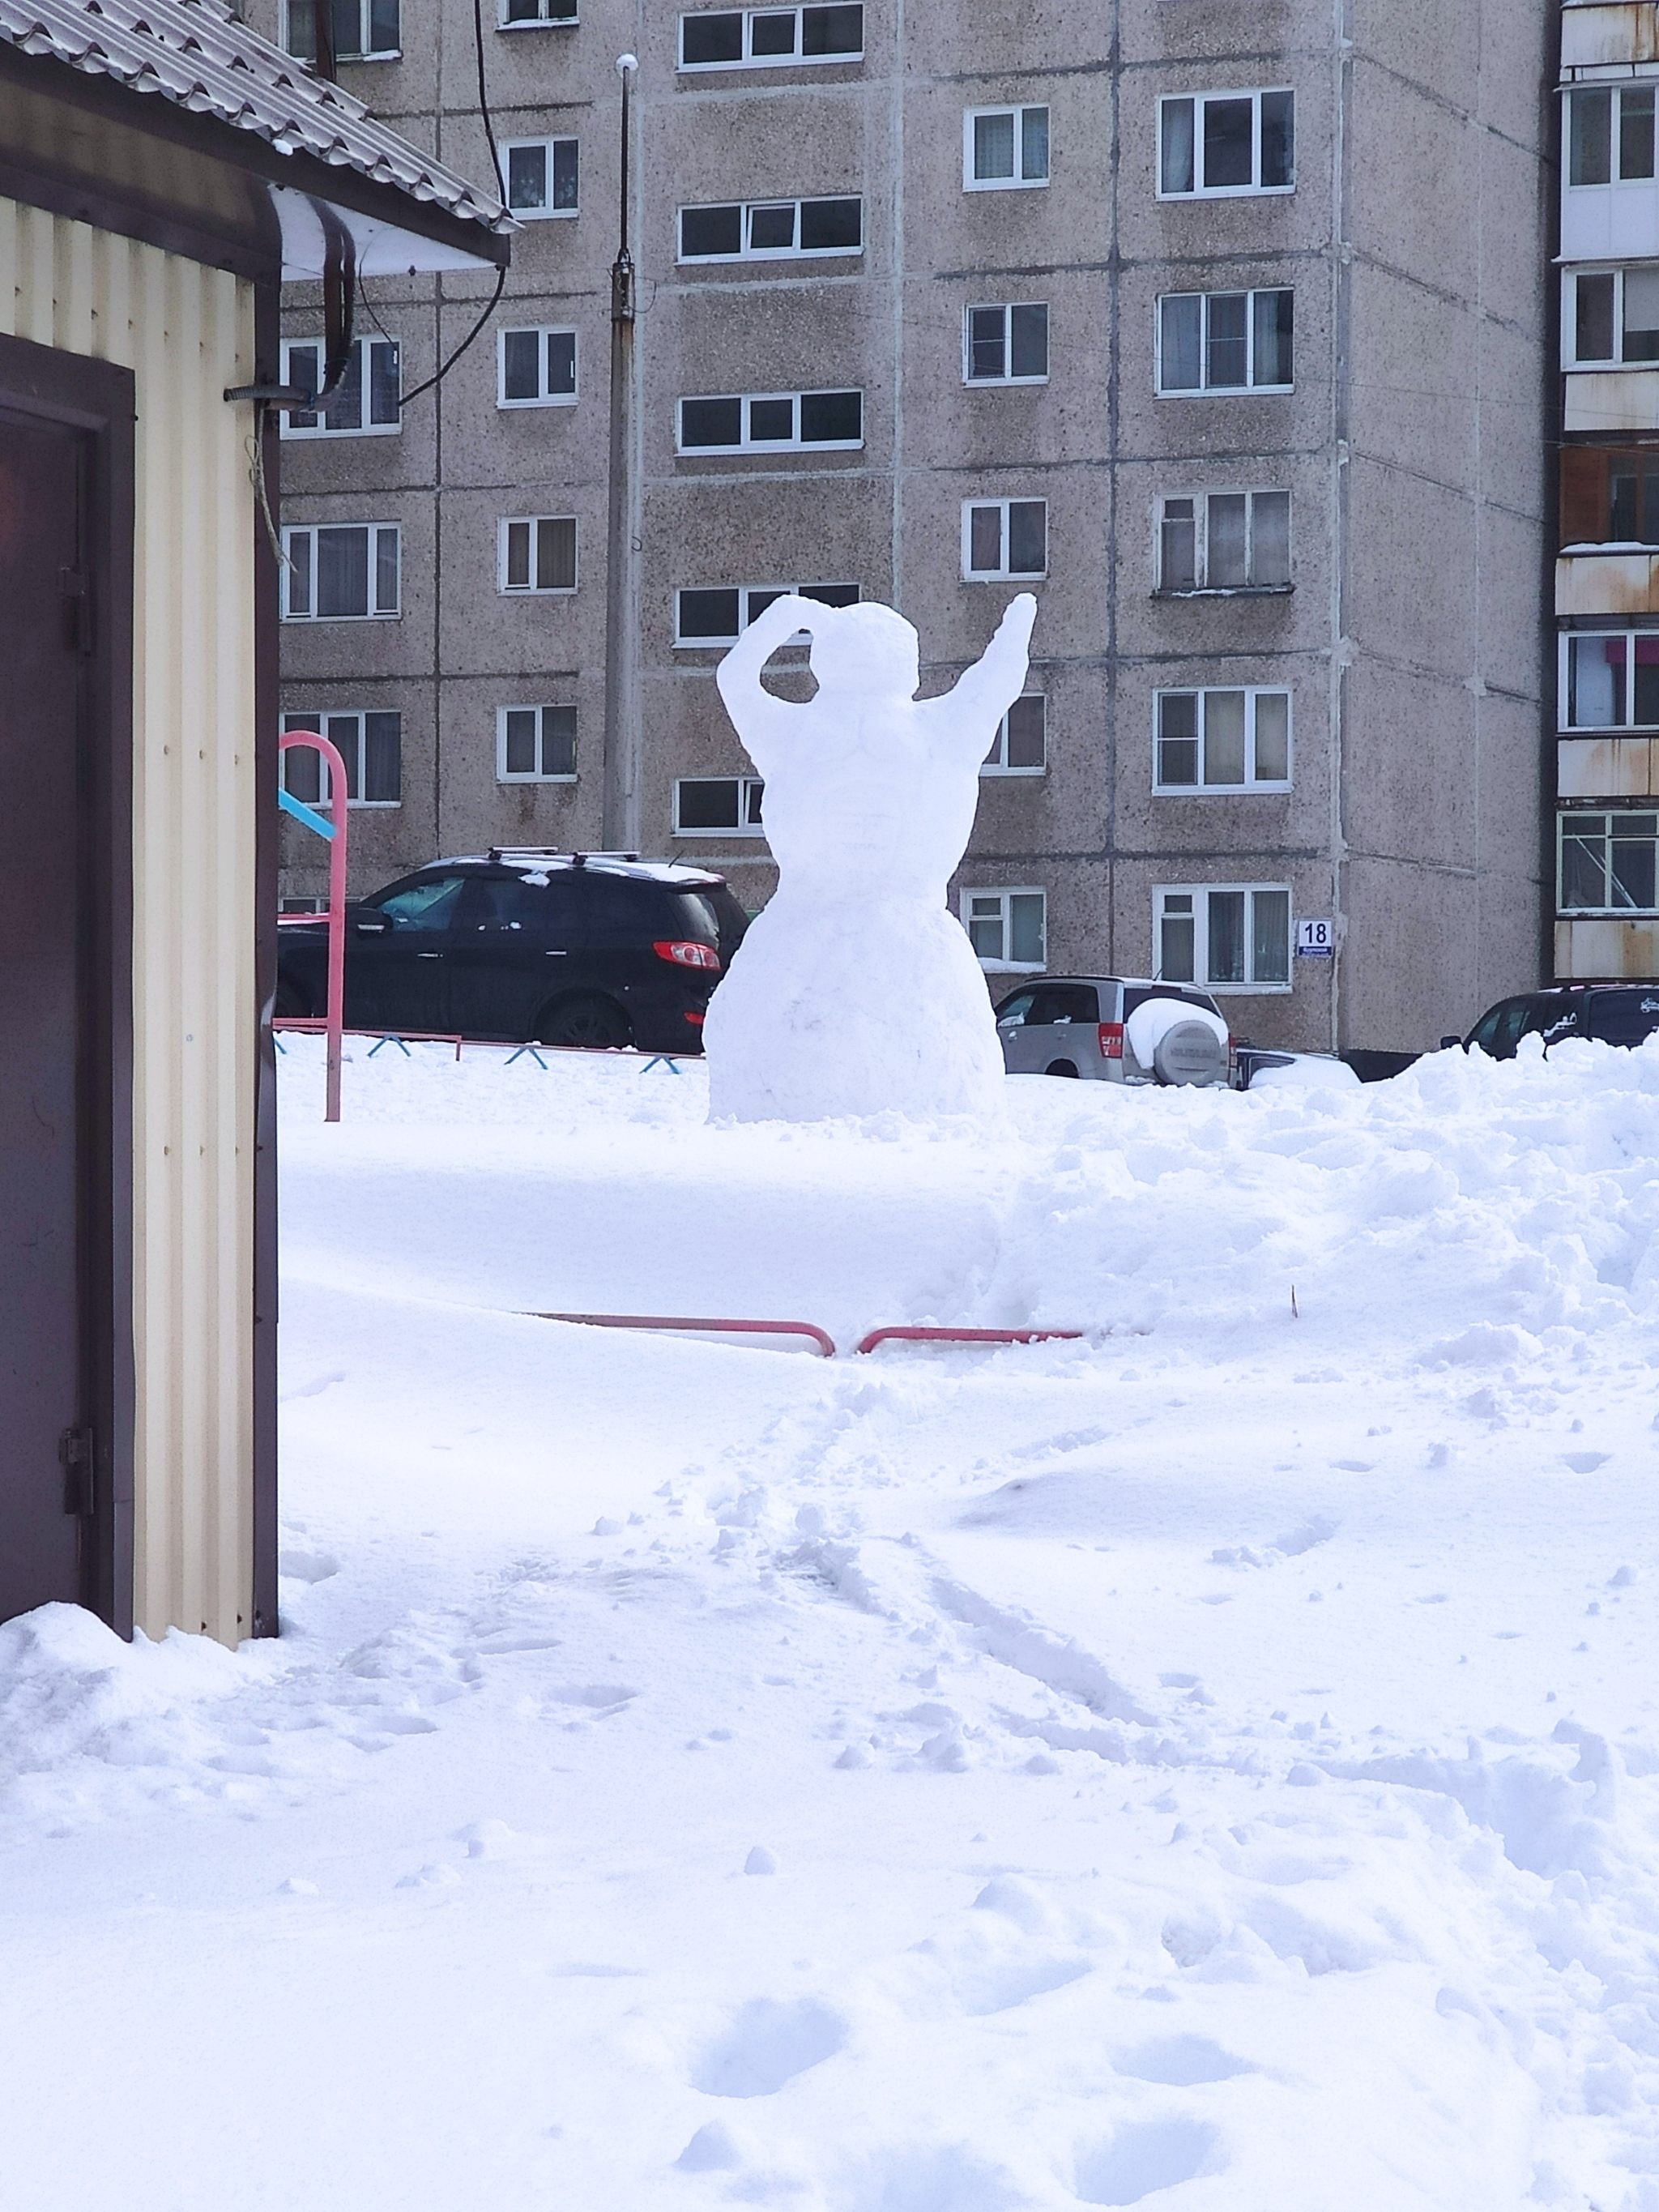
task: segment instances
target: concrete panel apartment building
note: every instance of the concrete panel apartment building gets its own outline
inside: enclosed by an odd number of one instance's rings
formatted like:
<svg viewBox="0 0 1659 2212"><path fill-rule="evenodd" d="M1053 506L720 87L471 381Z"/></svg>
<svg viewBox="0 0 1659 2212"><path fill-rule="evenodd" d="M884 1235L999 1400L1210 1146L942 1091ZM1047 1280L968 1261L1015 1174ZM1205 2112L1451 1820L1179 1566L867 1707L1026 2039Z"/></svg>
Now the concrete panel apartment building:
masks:
<svg viewBox="0 0 1659 2212"><path fill-rule="evenodd" d="M291 617L283 631L284 703L297 726L322 716L354 765L354 889L492 843L594 848L603 844L611 281L618 233L619 52L635 52L632 208L638 303L631 424L631 684L638 763L617 842L721 868L752 909L771 886L762 800L712 682L725 645L779 587L890 601L918 626L930 691L977 655L1012 592L1038 593L1030 681L986 768L977 830L953 895L998 995L1028 973L1158 973L1210 985L1241 1035L1304 1047L1422 1047L1547 971L1556 678L1547 592L1554 523L1555 0L869 0L746 10L579 0L486 0L481 63L509 198L523 222L500 307L437 390L398 408L477 320L489 289L469 276L368 280L358 310L359 373L323 422L290 416L283 451ZM472 9L461 0L333 0L340 80L403 132L469 174L489 176ZM316 290L295 289L287 316L291 380L313 373L321 325ZM297 905L325 888L316 848L290 824L283 891ZM307 0L252 0L296 49L315 40ZM1335 957L1297 957L1305 921L1329 921Z"/></svg>

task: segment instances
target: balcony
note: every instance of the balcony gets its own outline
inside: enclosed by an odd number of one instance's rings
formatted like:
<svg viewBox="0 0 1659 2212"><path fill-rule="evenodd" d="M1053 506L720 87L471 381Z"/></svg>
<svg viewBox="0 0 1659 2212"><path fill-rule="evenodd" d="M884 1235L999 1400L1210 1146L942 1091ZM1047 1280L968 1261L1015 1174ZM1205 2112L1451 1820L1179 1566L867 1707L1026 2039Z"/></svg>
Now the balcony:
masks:
<svg viewBox="0 0 1659 2212"><path fill-rule="evenodd" d="M1555 976L1559 981L1647 980L1659 976L1659 917L1629 921L1610 918L1556 921L1554 930Z"/></svg>
<svg viewBox="0 0 1659 2212"><path fill-rule="evenodd" d="M1622 4L1607 4L1607 0L1565 0L1562 19L1561 59L1563 71L1606 69L1659 60L1659 9L1653 0L1622 0Z"/></svg>
<svg viewBox="0 0 1659 2212"><path fill-rule="evenodd" d="M1622 548L1589 547L1568 549L1556 561L1555 608L1558 617L1636 616L1659 613L1659 551Z"/></svg>
<svg viewBox="0 0 1659 2212"><path fill-rule="evenodd" d="M1647 798L1659 793L1659 738L1646 736L1565 737L1558 745L1557 797L1563 799Z"/></svg>
<svg viewBox="0 0 1659 2212"><path fill-rule="evenodd" d="M1576 371L1565 375L1563 427L1565 432L1606 433L1659 430L1659 366Z"/></svg>

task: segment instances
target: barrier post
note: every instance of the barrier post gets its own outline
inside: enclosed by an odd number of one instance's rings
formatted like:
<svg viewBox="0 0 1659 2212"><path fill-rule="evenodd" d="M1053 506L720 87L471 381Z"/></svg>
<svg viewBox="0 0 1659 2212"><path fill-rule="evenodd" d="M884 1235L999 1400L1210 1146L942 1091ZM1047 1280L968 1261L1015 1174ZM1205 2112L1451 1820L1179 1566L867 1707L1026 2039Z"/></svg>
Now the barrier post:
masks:
<svg viewBox="0 0 1659 2212"><path fill-rule="evenodd" d="M331 820L279 787L278 802L281 809L330 842L330 866L327 962L325 1122L340 1121L348 842L349 785L345 763L337 748L318 731L284 732L278 739L281 750L304 745L321 754L327 768Z"/></svg>

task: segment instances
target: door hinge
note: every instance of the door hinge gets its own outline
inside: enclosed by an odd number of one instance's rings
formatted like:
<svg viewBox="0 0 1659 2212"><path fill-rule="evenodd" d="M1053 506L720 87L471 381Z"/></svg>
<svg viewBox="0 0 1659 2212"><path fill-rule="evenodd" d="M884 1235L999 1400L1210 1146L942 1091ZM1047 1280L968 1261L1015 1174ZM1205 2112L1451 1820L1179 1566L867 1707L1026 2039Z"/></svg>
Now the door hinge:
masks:
<svg viewBox="0 0 1659 2212"><path fill-rule="evenodd" d="M64 1510L78 1517L91 1517L95 1510L94 1440L90 1427L70 1427L64 1431L59 1441L59 1456L64 1470Z"/></svg>
<svg viewBox="0 0 1659 2212"><path fill-rule="evenodd" d="M59 570L59 590L65 605L66 644L82 655L90 655L94 648L91 600L85 571L64 567Z"/></svg>

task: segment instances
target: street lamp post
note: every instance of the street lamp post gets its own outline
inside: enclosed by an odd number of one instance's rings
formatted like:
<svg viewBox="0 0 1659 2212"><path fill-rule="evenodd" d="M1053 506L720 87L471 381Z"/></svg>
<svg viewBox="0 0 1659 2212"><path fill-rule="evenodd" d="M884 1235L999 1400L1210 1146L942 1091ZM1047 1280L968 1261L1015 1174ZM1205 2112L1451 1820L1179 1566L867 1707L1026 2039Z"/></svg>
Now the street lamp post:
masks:
<svg viewBox="0 0 1659 2212"><path fill-rule="evenodd" d="M602 839L607 850L638 850L640 842L639 732L635 687L636 596L632 507L633 392L635 368L635 271L629 245L630 89L638 64L635 56L625 52L616 64L621 80L621 139L618 252L611 270L611 343Z"/></svg>

